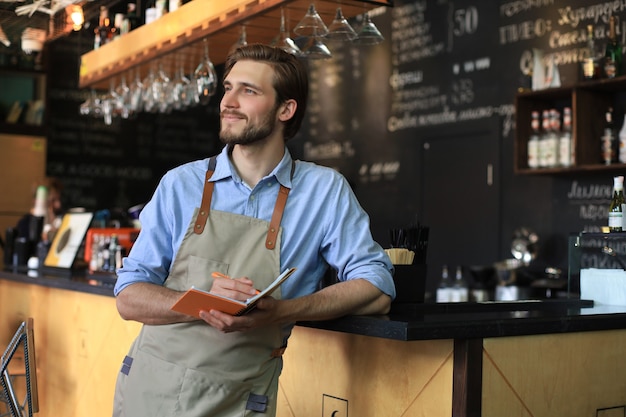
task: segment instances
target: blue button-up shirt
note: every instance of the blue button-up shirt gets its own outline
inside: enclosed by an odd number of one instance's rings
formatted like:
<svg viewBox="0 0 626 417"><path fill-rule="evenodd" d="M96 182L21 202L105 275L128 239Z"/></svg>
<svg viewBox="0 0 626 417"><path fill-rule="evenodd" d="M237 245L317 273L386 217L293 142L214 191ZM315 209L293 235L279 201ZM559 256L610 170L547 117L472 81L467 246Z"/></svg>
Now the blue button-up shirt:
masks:
<svg viewBox="0 0 626 417"><path fill-rule="evenodd" d="M281 287L281 297L287 299L307 295L316 291L328 264L337 270L340 281L362 278L370 282L386 294L395 297L395 289L391 275L392 267L389 258L371 236L369 218L360 205L345 178L335 170L308 162L297 161L292 179L292 159L288 149L277 167L252 189L243 182L229 158L226 146L217 158L217 166L210 180L216 182L210 209L244 215L270 221L280 185L291 188L281 223L283 229L280 252L281 270L290 267L297 267L297 271ZM128 257L124 259L115 288L116 295L127 286L137 282L149 282L161 285L165 282L184 236L193 218L194 209L200 205L208 163L208 159L188 163L171 170L163 176L151 200L139 215L142 229Z"/></svg>

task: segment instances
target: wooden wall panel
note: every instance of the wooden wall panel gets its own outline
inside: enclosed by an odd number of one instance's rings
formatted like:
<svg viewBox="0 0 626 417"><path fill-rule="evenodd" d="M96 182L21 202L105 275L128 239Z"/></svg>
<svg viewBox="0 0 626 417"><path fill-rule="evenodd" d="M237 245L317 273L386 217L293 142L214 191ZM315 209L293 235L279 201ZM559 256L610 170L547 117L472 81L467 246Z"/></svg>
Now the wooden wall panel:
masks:
<svg viewBox="0 0 626 417"><path fill-rule="evenodd" d="M482 417L500 417L504 415L526 417L570 416L575 417L595 416L598 409L622 408L626 403L626 363L623 358L626 347L626 330L607 331L486 339L484 339Z"/></svg>
<svg viewBox="0 0 626 417"><path fill-rule="evenodd" d="M347 407L347 413L340 411L337 415L367 417L381 416L390 417L410 416L450 417L452 408L452 390L453 344L451 340L406 342L299 327L295 327L284 357L284 369L280 380L278 417L329 417L337 407ZM330 410L327 405L333 402L336 408Z"/></svg>
<svg viewBox="0 0 626 417"><path fill-rule="evenodd" d="M0 343L5 347L21 321L29 317L34 318L37 369L39 386L40 417L76 417L80 416L109 417L112 413L112 401L116 376L123 358L140 327L138 323L122 321L117 312L114 298L0 280Z"/></svg>

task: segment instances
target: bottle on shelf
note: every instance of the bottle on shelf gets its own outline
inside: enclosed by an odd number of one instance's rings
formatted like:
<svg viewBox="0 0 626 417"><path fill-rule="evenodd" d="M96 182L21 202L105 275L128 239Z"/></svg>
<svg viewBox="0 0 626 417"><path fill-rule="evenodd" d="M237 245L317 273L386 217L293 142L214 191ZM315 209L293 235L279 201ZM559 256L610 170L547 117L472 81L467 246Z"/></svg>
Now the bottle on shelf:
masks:
<svg viewBox="0 0 626 417"><path fill-rule="evenodd" d="M177 10L181 5L182 7L182 0L169 0L168 8L168 12L172 12Z"/></svg>
<svg viewBox="0 0 626 417"><path fill-rule="evenodd" d="M116 13L114 17L113 35L112 39L116 39L120 37L122 34L127 32L127 31L124 26L125 16L123 13Z"/></svg>
<svg viewBox="0 0 626 417"><path fill-rule="evenodd" d="M609 107L605 114L605 120L602 138L602 158L605 165L610 165L614 160L615 135L613 117L613 108Z"/></svg>
<svg viewBox="0 0 626 417"><path fill-rule="evenodd" d="M121 265L121 259L117 259L120 257L118 251L119 253L119 242L117 234L111 234L110 241L108 250L109 256L109 272L115 272Z"/></svg>
<svg viewBox="0 0 626 417"><path fill-rule="evenodd" d="M94 234L92 239L90 260L88 270L92 273L97 271L101 268L98 262L99 249L100 241L100 234Z"/></svg>
<svg viewBox="0 0 626 417"><path fill-rule="evenodd" d="M547 167L557 167L559 160L559 138L558 134L560 131L561 122L560 121L560 113L555 109L551 109L549 113L549 129L548 134L546 138L546 147L547 151L546 160Z"/></svg>
<svg viewBox="0 0 626 417"><path fill-rule="evenodd" d="M450 295L451 293L450 302L468 302L468 295L469 291L467 283L464 279L461 266L457 266L456 270L454 283L451 290Z"/></svg>
<svg viewBox="0 0 626 417"><path fill-rule="evenodd" d="M586 55L583 61L582 66L583 78L587 80L595 79L599 78L600 69L600 65L597 48L595 44L593 25L587 25L587 46L585 51Z"/></svg>
<svg viewBox="0 0 626 417"><path fill-rule="evenodd" d="M558 138L553 129L553 124L552 119L556 111L557 110L544 110L542 113L542 129L539 144L539 165L542 169L556 166L558 147Z"/></svg>
<svg viewBox="0 0 626 417"><path fill-rule="evenodd" d="M531 134L527 145L528 167L534 169L539 167L539 142L540 130L539 111L532 111L531 116Z"/></svg>
<svg viewBox="0 0 626 417"><path fill-rule="evenodd" d="M101 6L100 9L99 23L95 30L95 35L94 48L97 49L111 41L113 38L115 31L109 17L109 12L107 6Z"/></svg>
<svg viewBox="0 0 626 417"><path fill-rule="evenodd" d="M563 120L559 142L559 165L562 167L569 167L573 165L574 157L574 150L572 146L571 123L571 108L566 106L563 110Z"/></svg>
<svg viewBox="0 0 626 417"><path fill-rule="evenodd" d="M624 176L614 176L613 196L609 206L608 215L608 226L610 232L619 232L623 231L623 218L626 201L624 197L623 186Z"/></svg>
<svg viewBox="0 0 626 417"><path fill-rule="evenodd" d="M46 221L48 191L47 187L39 185L36 190L34 207L33 208L32 215L29 219L28 228L28 234L27 238L30 250L29 256L35 254L35 250L41 239L42 241L44 225Z"/></svg>
<svg viewBox="0 0 626 417"><path fill-rule="evenodd" d="M613 78L622 74L622 46L617 39L616 30L616 23L615 16L611 16L609 23L609 34L605 50L604 65L605 76L608 78Z"/></svg>
<svg viewBox="0 0 626 417"><path fill-rule="evenodd" d="M127 6L126 19L128 22L128 31L132 31L141 25L141 20L137 12L137 7L135 3L128 3Z"/></svg>
<svg viewBox="0 0 626 417"><path fill-rule="evenodd" d="M626 112L624 115L622 126L618 134L618 161L621 163L626 164Z"/></svg>
<svg viewBox="0 0 626 417"><path fill-rule="evenodd" d="M443 265L442 270L441 279L440 279L438 287L436 291L436 302L451 302L451 293L452 283L449 276L447 265Z"/></svg>

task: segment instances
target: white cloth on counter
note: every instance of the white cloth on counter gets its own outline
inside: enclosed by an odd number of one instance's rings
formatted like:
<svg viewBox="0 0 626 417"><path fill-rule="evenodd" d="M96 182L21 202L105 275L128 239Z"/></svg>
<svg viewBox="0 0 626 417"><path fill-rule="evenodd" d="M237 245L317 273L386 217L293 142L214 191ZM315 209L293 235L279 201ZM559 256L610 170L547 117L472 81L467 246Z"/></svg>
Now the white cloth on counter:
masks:
<svg viewBox="0 0 626 417"><path fill-rule="evenodd" d="M595 304L603 305L626 306L626 271L622 269L605 269L589 268L580 270L580 279L581 299L589 300L593 300Z"/></svg>

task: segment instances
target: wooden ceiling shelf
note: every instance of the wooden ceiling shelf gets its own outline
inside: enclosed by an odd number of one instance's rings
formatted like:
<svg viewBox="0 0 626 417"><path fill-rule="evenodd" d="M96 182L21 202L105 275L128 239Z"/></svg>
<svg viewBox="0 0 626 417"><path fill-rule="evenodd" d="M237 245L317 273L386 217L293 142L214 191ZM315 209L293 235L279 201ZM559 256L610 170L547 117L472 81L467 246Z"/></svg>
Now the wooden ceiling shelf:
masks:
<svg viewBox="0 0 626 417"><path fill-rule="evenodd" d="M293 34L293 29L304 16L312 0L232 0L228 1L210 0L193 0L172 12L149 24L140 27L96 50L88 52L81 57L79 87L107 89L111 80L126 74L127 83L131 81L128 74L138 68L141 78L147 74L151 65L158 63L172 76L177 63L183 63L186 74L199 63L203 54L202 39L208 38L210 59L216 64L223 63L229 50L239 39L244 24L248 43L270 43L279 34L281 8L284 12L287 29ZM314 0L314 5L325 24L329 25L333 20L337 7L341 7L345 18L354 17L376 7L393 5L393 0L364 1L358 0Z"/></svg>

